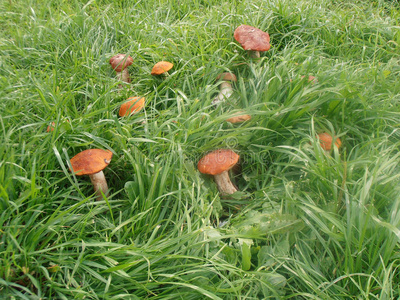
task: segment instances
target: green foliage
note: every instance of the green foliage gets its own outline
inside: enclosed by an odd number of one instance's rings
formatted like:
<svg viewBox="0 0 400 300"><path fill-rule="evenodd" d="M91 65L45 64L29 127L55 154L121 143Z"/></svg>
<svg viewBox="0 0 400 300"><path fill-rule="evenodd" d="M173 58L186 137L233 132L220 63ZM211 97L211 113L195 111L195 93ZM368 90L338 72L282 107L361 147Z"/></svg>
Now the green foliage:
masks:
<svg viewBox="0 0 400 300"><path fill-rule="evenodd" d="M70 1L0 1L0 298L9 299L360 299L399 299L400 237L399 141L400 43L398 3L389 1L278 0L230 1L201 0L187 1L118 1L114 0ZM113 152L112 161L104 172L110 188L109 196L97 202L90 179L73 175L69 169L69 158L88 148L108 149ZM204 154L218 148L229 148L240 154L240 162L229 175L240 191L230 197L220 197L213 178L199 173L196 164ZM239 24L249 24L270 32L272 48L259 59L251 59L233 38L233 31ZM238 78L233 94L223 105L212 107L211 102L218 92L217 74L232 71ZM132 84L119 82L109 64L110 57L118 53L129 53L135 61L129 68ZM122 118L118 117L119 106L130 96L146 97L146 107L136 114ZM324 152L316 136L322 130L340 138L343 147ZM169 60L175 65L166 79L150 76L151 67L159 60ZM252 119L240 125L224 122L229 116L248 113ZM45 131L54 121L54 131Z"/></svg>

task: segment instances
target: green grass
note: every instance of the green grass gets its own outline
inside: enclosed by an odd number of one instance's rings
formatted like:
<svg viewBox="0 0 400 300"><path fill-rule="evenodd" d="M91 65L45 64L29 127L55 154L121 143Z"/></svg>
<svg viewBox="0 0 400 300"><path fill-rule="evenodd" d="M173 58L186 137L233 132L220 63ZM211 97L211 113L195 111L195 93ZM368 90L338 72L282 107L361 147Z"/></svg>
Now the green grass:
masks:
<svg viewBox="0 0 400 300"><path fill-rule="evenodd" d="M394 1L273 0L269 1L110 1L0 1L0 297L6 299L394 299L400 298L400 189L399 185L400 67L400 6ZM218 148L231 148L241 156L240 166L230 175L242 193L230 198L220 198L213 179L197 172L197 162L205 153ZM88 148L110 149L115 155L105 172L111 195L97 202L89 178L75 176L69 170L69 158ZM233 39L233 31L239 24L249 24L270 32L272 48L258 60L252 60ZM216 109L210 104L218 92L217 74L229 70L238 76L233 97ZM116 53L129 53L135 61L129 69L133 82L120 88L108 61ZM118 107L130 96L145 96L146 110L126 118L118 118ZM323 130L341 137L343 147L326 154L314 137ZM150 76L151 67L159 60L169 60L175 65L165 80ZM229 116L243 111L252 115L252 120L240 125L233 125L223 121ZM318 83L309 83L303 76L317 76ZM48 133L45 128L53 121L57 129Z"/></svg>

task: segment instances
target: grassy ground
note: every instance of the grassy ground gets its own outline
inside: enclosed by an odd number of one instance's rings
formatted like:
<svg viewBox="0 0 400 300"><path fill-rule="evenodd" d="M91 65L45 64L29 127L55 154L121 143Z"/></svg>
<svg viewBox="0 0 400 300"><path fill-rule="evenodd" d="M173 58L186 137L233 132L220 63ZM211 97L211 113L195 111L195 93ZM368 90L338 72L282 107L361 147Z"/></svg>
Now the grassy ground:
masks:
<svg viewBox="0 0 400 300"><path fill-rule="evenodd" d="M400 67L400 11L396 2L315 0L227 1L200 0L188 1L64 1L4 1L0 2L0 293L3 299L388 299L400 298L400 187L399 183ZM196 165L202 155L217 148L230 148L240 154L240 167L231 175L242 193L227 199L221 198L212 178L198 173ZM105 173L111 192L103 201L96 201L89 178L75 176L69 170L69 159L82 150L91 148L110 149L114 155ZM252 25L270 32L272 48L259 60L252 60L233 39L233 31L240 24ZM133 81L121 90L108 61L116 53L129 53L135 60L129 70ZM238 76L234 95L224 104L215 109L210 103L218 93L217 74L229 70ZM118 107L130 96L145 96L146 110L126 118L118 118ZM315 137L322 130L341 137L342 147L326 154ZM161 79L149 75L153 64L161 59L175 63L169 77ZM238 126L223 121L233 113L243 111L253 116L251 120ZM45 128L54 121L56 130L48 133ZM305 78L314 75L319 82L311 83Z"/></svg>

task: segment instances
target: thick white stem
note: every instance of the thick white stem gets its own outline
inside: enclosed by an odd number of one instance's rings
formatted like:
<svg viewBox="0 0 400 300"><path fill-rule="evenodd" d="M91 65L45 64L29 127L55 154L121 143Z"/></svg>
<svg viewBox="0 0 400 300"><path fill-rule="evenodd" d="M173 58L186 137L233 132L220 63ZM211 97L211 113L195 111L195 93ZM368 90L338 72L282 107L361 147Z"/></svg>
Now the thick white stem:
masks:
<svg viewBox="0 0 400 300"><path fill-rule="evenodd" d="M128 70L127 68L126 68L122 70L122 81L129 83L131 82L131 81Z"/></svg>
<svg viewBox="0 0 400 300"><path fill-rule="evenodd" d="M258 51L253 50L249 50L249 53L250 57L255 58L260 58L260 52Z"/></svg>
<svg viewBox="0 0 400 300"><path fill-rule="evenodd" d="M226 195L230 195L238 191L238 190L232 183L230 179L228 171L225 171L220 174L216 175L214 175L214 178L217 185L218 189L223 196Z"/></svg>
<svg viewBox="0 0 400 300"><path fill-rule="evenodd" d="M118 80L121 81L125 82L130 83L131 81L128 70L126 67L125 69L124 69L120 72L116 71L116 75Z"/></svg>
<svg viewBox="0 0 400 300"><path fill-rule="evenodd" d="M227 81L223 81L220 85L220 91L218 95L213 99L212 104L215 105L219 104L219 103L223 102L232 95L233 91L232 85Z"/></svg>
<svg viewBox="0 0 400 300"><path fill-rule="evenodd" d="M103 200L102 192L105 195L109 194L108 193L108 187L103 171L100 171L100 172L90 175L89 175L95 191L97 196L96 199L100 201L101 200Z"/></svg>

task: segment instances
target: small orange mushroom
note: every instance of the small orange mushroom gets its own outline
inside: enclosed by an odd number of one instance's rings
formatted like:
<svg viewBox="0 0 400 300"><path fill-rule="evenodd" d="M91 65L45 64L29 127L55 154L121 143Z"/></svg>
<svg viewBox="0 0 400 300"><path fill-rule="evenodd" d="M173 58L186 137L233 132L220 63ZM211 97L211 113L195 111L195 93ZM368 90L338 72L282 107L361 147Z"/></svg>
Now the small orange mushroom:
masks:
<svg viewBox="0 0 400 300"><path fill-rule="evenodd" d="M55 130L55 126L56 126L55 122L51 122L50 126L49 124L46 130L46 132L51 132Z"/></svg>
<svg viewBox="0 0 400 300"><path fill-rule="evenodd" d="M131 114L139 112L144 107L145 103L145 98L143 97L131 97L127 99L128 101L122 104L119 111L119 117L128 116Z"/></svg>
<svg viewBox="0 0 400 300"><path fill-rule="evenodd" d="M161 61L157 63L153 66L151 73L151 75L167 75L169 70L173 68L173 64L167 61Z"/></svg>
<svg viewBox="0 0 400 300"><path fill-rule="evenodd" d="M241 123L247 121L251 119L251 116L247 114L242 114L244 115L240 115L236 116L226 119L226 121L232 123L232 124Z"/></svg>
<svg viewBox="0 0 400 300"><path fill-rule="evenodd" d="M103 171L109 164L112 158L112 152L108 150L96 149L90 149L82 151L70 159L72 170L77 176L85 175L89 175L89 176L94 187L95 192L97 196L96 200L103 200L102 193L106 195L108 194L108 187Z"/></svg>
<svg viewBox="0 0 400 300"><path fill-rule="evenodd" d="M324 132L317 135L320 142L320 145L324 150L329 151L332 149L333 137L328 133ZM341 146L341 140L338 138L335 139L334 145L339 149Z"/></svg>
<svg viewBox="0 0 400 300"><path fill-rule="evenodd" d="M238 191L238 190L232 183L229 176L229 170L236 165L238 161L240 156L233 151L228 149L219 149L209 153L200 159L197 166L199 171L204 174L213 175L219 191L223 196L232 194Z"/></svg>

